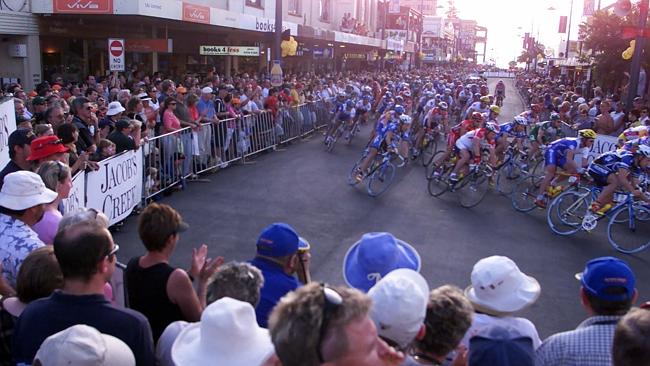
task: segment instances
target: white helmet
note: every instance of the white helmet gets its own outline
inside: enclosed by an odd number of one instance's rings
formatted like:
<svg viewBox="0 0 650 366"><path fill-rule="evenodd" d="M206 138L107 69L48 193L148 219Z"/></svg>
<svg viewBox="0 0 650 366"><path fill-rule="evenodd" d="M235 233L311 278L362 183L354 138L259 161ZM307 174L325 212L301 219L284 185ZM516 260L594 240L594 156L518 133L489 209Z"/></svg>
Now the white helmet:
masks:
<svg viewBox="0 0 650 366"><path fill-rule="evenodd" d="M643 157L650 158L650 146L644 145L639 145L637 150L636 153L638 155L645 156Z"/></svg>
<svg viewBox="0 0 650 366"><path fill-rule="evenodd" d="M409 116L405 114L403 114L398 118L400 118L400 122L404 124L411 124L412 120L413 119Z"/></svg>
<svg viewBox="0 0 650 366"><path fill-rule="evenodd" d="M521 116L516 116L514 119L514 123L516 124L525 126L529 124L528 123L527 119Z"/></svg>
<svg viewBox="0 0 650 366"><path fill-rule="evenodd" d="M447 103L443 101L438 104L438 107L443 110L447 110L448 109L448 105Z"/></svg>

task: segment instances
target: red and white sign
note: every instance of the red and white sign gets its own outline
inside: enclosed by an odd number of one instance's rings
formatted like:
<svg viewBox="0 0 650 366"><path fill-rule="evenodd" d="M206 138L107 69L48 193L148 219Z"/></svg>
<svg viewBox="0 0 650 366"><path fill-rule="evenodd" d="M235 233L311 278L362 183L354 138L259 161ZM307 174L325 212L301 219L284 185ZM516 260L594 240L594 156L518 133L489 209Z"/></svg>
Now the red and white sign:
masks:
<svg viewBox="0 0 650 366"><path fill-rule="evenodd" d="M53 13L89 14L112 14L113 10L113 0L53 0Z"/></svg>
<svg viewBox="0 0 650 366"><path fill-rule="evenodd" d="M108 39L108 43L109 61L110 71L125 71L125 50L124 39Z"/></svg>
<svg viewBox="0 0 650 366"><path fill-rule="evenodd" d="M197 23L210 24L210 7L198 5L190 4L183 2L183 15L182 20Z"/></svg>

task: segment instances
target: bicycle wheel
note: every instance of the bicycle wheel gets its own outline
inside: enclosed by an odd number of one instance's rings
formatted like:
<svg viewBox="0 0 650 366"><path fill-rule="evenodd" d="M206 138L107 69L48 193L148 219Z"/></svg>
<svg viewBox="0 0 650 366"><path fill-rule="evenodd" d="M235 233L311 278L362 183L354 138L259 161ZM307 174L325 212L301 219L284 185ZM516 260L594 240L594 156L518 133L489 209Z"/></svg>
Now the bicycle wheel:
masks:
<svg viewBox="0 0 650 366"><path fill-rule="evenodd" d="M534 160L530 162L528 174L534 176L543 176L544 174L544 167L545 165L543 157L542 159L538 160Z"/></svg>
<svg viewBox="0 0 650 366"><path fill-rule="evenodd" d="M430 195L434 197L438 197L444 193L449 189L448 178L449 173L451 172L451 168L447 166L443 163L436 165L435 163L431 163L434 167L432 171L432 175L428 179L428 184L427 188Z"/></svg>
<svg viewBox="0 0 650 366"><path fill-rule="evenodd" d="M516 185L518 181L521 176L521 172L518 165L512 161L507 163L499 169L496 179L496 183L497 191L502 194L508 196L513 192Z"/></svg>
<svg viewBox="0 0 650 366"><path fill-rule="evenodd" d="M443 151L439 151L435 153L434 153L431 159L430 158L430 163L425 166L425 176L428 181L431 177L435 169L437 169L440 165L444 165L442 160L443 160L444 153Z"/></svg>
<svg viewBox="0 0 650 366"><path fill-rule="evenodd" d="M513 207L520 212L528 212L532 210L536 207L535 202L536 196L540 186L541 181L543 177L539 176L528 176L517 183L513 190L511 197Z"/></svg>
<svg viewBox="0 0 650 366"><path fill-rule="evenodd" d="M465 208L471 208L479 204L485 197L489 188L487 176L480 171L474 173L463 179L462 186L458 191L459 193L459 201L461 206Z"/></svg>
<svg viewBox="0 0 650 366"><path fill-rule="evenodd" d="M613 212L608 224L607 230L609 243L618 251L623 253L630 254L639 252L650 246L650 223L648 219L650 216L650 209L648 206L632 205L625 205Z"/></svg>
<svg viewBox="0 0 650 366"><path fill-rule="evenodd" d="M356 162L351 170L348 174L347 180L348 184L353 186L361 182L356 179L356 173L363 160L363 157Z"/></svg>
<svg viewBox="0 0 650 366"><path fill-rule="evenodd" d="M555 198L550 204L547 210L547 222L551 230L558 235L567 236L582 230L582 224L585 214L589 208L591 199L590 192L566 191Z"/></svg>
<svg viewBox="0 0 650 366"><path fill-rule="evenodd" d="M391 185L394 178L395 172L395 168L393 164L389 162L385 162L371 174L369 178L367 187L367 191L370 196L376 197L380 195L386 191Z"/></svg>
<svg viewBox="0 0 650 366"><path fill-rule="evenodd" d="M422 163L422 165L426 168L432 162L435 155L437 151L437 141L434 140L436 139L432 139L427 142L421 153Z"/></svg>

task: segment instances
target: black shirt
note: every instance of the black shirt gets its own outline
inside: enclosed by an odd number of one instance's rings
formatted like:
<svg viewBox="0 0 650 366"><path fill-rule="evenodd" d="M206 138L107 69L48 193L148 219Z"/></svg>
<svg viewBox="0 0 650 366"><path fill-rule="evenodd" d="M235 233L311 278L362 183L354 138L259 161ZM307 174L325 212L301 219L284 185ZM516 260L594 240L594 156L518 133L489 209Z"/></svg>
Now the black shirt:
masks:
<svg viewBox="0 0 650 366"><path fill-rule="evenodd" d="M0 189L2 188L4 181L5 176L14 172L24 170L18 166L12 159L3 169L0 173Z"/></svg>
<svg viewBox="0 0 650 366"><path fill-rule="evenodd" d="M72 122L77 128L79 133L79 137L76 144L77 146L77 152L80 153L83 151L87 151L87 149L95 143L93 137L93 135L88 128L85 122L84 122L77 116L75 116Z"/></svg>
<svg viewBox="0 0 650 366"><path fill-rule="evenodd" d="M127 150L136 150L135 143L130 137L125 135L121 132L116 130L111 133L111 134L107 136L107 139L115 143L116 147L116 154L120 153Z"/></svg>

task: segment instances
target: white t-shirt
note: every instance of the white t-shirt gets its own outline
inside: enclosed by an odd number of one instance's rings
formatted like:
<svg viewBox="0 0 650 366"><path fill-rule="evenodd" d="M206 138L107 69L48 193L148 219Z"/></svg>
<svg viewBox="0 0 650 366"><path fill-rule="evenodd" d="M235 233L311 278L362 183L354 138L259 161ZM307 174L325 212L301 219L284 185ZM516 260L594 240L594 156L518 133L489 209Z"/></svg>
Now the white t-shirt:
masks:
<svg viewBox="0 0 650 366"><path fill-rule="evenodd" d="M469 342L471 337L475 335L481 330L487 327L493 326L497 326L513 328L519 331L524 336L529 336L532 340L534 349L537 349L541 344L541 340L534 324L529 320L524 318L508 316L502 317L497 317L479 313L475 313L474 315L472 324L461 341L461 344L469 348Z"/></svg>

